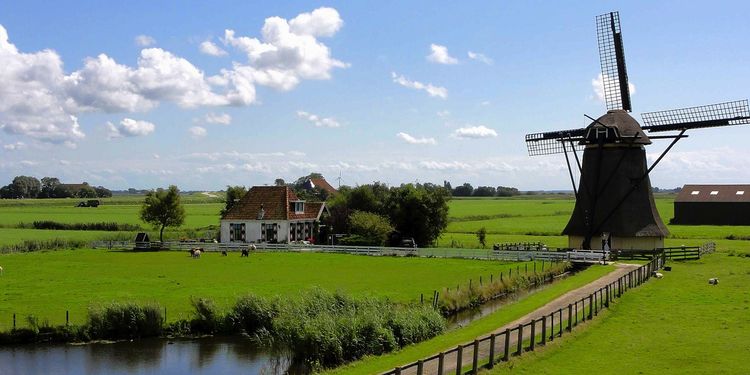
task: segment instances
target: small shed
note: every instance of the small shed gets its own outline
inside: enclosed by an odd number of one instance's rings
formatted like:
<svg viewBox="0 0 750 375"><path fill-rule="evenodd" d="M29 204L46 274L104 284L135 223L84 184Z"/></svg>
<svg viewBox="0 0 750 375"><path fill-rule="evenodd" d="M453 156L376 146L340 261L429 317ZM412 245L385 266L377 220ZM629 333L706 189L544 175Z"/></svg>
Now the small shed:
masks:
<svg viewBox="0 0 750 375"><path fill-rule="evenodd" d="M710 184L696 185L691 184L684 186L674 201L674 218L670 221L674 224L697 225L750 225L750 184L738 184L726 185Z"/></svg>
<svg viewBox="0 0 750 375"><path fill-rule="evenodd" d="M136 235L135 240L135 250L140 250L149 249L151 248L150 239L147 233L143 232L141 232Z"/></svg>

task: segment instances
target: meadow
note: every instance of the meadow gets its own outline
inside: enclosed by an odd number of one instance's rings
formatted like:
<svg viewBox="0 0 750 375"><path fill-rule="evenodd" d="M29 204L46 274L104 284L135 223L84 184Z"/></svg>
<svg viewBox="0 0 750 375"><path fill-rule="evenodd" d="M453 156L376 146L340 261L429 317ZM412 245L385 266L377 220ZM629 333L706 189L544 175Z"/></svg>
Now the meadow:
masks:
<svg viewBox="0 0 750 375"><path fill-rule="evenodd" d="M210 298L221 308L226 308L241 296L250 293L262 296L287 295L314 286L333 291L339 290L353 295L383 297L399 303L419 302L421 293L427 299L431 298L433 290L476 282L481 275L486 279L508 269L508 263L458 259L408 257L404 258L311 253L257 253L242 259L237 252L224 257L217 253L205 253L200 260L191 259L186 252L144 252L89 250L67 250L61 251L12 254L0 256L4 274L0 280L0 331L12 327L12 314L16 313L20 323L29 314L54 324L65 323L65 310L70 311L73 323L83 322L88 306L116 301L155 302L167 307L168 321L186 318L192 313L190 298Z"/></svg>
<svg viewBox="0 0 750 375"><path fill-rule="evenodd" d="M486 374L569 374L594 371L599 374L637 373L642 374L712 374L716 373L737 374L748 374L747 358L750 354L750 324L747 319L750 308L750 258L734 256L717 252L697 261L671 263L672 272L664 272L664 279L654 279L630 292L614 303L601 316L562 340L555 341L543 349L528 353ZM721 282L716 286L708 285L707 280L717 276Z"/></svg>

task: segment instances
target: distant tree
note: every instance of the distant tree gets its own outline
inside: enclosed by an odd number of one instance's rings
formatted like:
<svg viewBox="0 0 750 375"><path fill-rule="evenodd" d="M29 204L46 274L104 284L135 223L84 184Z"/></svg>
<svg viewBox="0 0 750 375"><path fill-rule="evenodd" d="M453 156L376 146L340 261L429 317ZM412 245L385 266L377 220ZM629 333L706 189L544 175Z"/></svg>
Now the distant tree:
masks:
<svg viewBox="0 0 750 375"><path fill-rule="evenodd" d="M485 227L482 227L477 230L476 235L478 240L482 247L483 248L487 247L486 246L486 234L487 232Z"/></svg>
<svg viewBox="0 0 750 375"><path fill-rule="evenodd" d="M41 180L41 188L40 192L38 196L40 198L55 198L55 190L59 188L61 184L58 178L52 177L43 177Z"/></svg>
<svg viewBox="0 0 750 375"><path fill-rule="evenodd" d="M474 191L472 195L474 196L483 197L490 197L495 196L496 192L496 188L495 187L485 186L478 186Z"/></svg>
<svg viewBox="0 0 750 375"><path fill-rule="evenodd" d="M351 229L351 233L358 236L367 243L365 244L377 246L383 245L395 228L389 221L387 217L373 213L361 211L354 211L349 217Z"/></svg>
<svg viewBox="0 0 750 375"><path fill-rule="evenodd" d="M497 196L504 197L520 195L519 189L512 187L498 186L496 190L496 192Z"/></svg>
<svg viewBox="0 0 750 375"><path fill-rule="evenodd" d="M243 186L227 186L225 202L225 206L220 213L222 217L247 193L247 189Z"/></svg>
<svg viewBox="0 0 750 375"><path fill-rule="evenodd" d="M102 198L107 198L112 197L112 192L108 189L101 186L94 187L97 197Z"/></svg>
<svg viewBox="0 0 750 375"><path fill-rule="evenodd" d="M276 180L275 178L274 185L277 186L282 186L286 185L285 180L281 178L277 178Z"/></svg>
<svg viewBox="0 0 750 375"><path fill-rule="evenodd" d="M167 189L158 189L147 193L142 205L140 212L140 217L142 221L152 225L156 228L160 228L160 234L159 238L163 243L163 232L166 227L178 227L183 224L185 217L185 212L180 199L179 190L176 186L172 185Z"/></svg>
<svg viewBox="0 0 750 375"><path fill-rule="evenodd" d="M453 196L471 196L473 193L474 189L472 185L468 183L464 183L464 184L453 189L453 193L452 191Z"/></svg>
<svg viewBox="0 0 750 375"><path fill-rule="evenodd" d="M139 191L134 188L128 188L127 190L128 194L137 194L138 192Z"/></svg>
<svg viewBox="0 0 750 375"><path fill-rule="evenodd" d="M441 186L437 186L433 184L416 185L410 184L404 184L397 188L391 188L386 211L397 231L407 237L413 237L418 245L423 247L432 244L440 235L446 227L448 222L448 203L451 194Z"/></svg>
<svg viewBox="0 0 750 375"><path fill-rule="evenodd" d="M9 194L11 198L36 198L39 194L41 190L41 183L37 178L29 176L16 176L10 185L10 189Z"/></svg>
<svg viewBox="0 0 750 375"><path fill-rule="evenodd" d="M449 181L445 180L443 182L443 187L447 190L452 193L453 189L452 190L451 183Z"/></svg>
<svg viewBox="0 0 750 375"><path fill-rule="evenodd" d="M91 187L86 184L77 191L76 190L75 196L78 198L95 198L98 196L94 188Z"/></svg>
<svg viewBox="0 0 750 375"><path fill-rule="evenodd" d="M9 199L14 198L12 189L12 185L9 184L0 188L0 198L5 199Z"/></svg>

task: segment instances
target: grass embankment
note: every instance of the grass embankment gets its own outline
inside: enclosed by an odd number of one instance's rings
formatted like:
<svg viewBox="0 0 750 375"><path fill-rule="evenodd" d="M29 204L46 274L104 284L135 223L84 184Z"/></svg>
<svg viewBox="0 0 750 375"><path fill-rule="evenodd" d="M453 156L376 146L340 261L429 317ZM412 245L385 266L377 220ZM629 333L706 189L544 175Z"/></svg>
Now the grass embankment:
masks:
<svg viewBox="0 0 750 375"><path fill-rule="evenodd" d="M190 297L212 298L220 309L228 307L241 295L252 293L263 296L285 295L316 285L331 291L341 290L357 296L375 296L388 298L396 302L417 302L423 293L428 304L434 290L456 285L467 286L469 279L488 278L490 274L496 275L510 267L509 263L458 259L374 257L351 255L296 253L258 253L242 259L237 252L224 257L217 253L205 253L200 260L191 259L186 252L110 252L102 250L74 250L0 255L0 265L5 269L0 281L0 331L12 327L12 314L16 313L20 325L26 315L33 315L52 324L65 323L65 310L70 311L72 323L83 323L88 305L116 301L157 302L166 307L168 321L187 317L192 313Z"/></svg>
<svg viewBox="0 0 750 375"><path fill-rule="evenodd" d="M627 293L596 319L572 334L537 351L516 359L487 374L577 374L588 369L599 374L747 374L750 354L750 323L747 318L750 311L750 258L717 253L705 257L699 261L683 262L671 262L672 272L664 272L664 279L654 279ZM716 286L709 285L707 279L717 276L721 282Z"/></svg>
<svg viewBox="0 0 750 375"><path fill-rule="evenodd" d="M502 325L517 319L571 290L587 284L614 270L614 266L595 266L578 273L574 276L553 284L518 301L511 303L497 311L479 319L464 327L454 329L444 334L427 341L407 347L397 352L375 357L368 357L360 361L330 371L329 374L373 374L382 372L404 364L424 358L487 334Z"/></svg>

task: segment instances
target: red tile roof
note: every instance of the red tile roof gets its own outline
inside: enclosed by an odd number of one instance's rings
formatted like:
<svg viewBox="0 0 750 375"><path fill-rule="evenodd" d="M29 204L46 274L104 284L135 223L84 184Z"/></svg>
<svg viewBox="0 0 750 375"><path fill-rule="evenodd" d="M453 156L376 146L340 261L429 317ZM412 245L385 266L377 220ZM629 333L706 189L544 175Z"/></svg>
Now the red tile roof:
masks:
<svg viewBox="0 0 750 375"><path fill-rule="evenodd" d="M330 185L324 178L310 178L310 182L312 183L314 189L315 186L324 190L330 194L334 194L338 192L335 188Z"/></svg>
<svg viewBox="0 0 750 375"><path fill-rule="evenodd" d="M675 199L675 202L750 202L750 185L746 184L737 184L735 185L685 185Z"/></svg>
<svg viewBox="0 0 750 375"><path fill-rule="evenodd" d="M298 199L295 193L287 186L253 186L222 218L222 219L235 220L287 220L318 219L324 204L323 202L305 202L304 207L304 212L300 213L295 213L292 208L290 202L297 201ZM260 215L261 208L263 212L262 218Z"/></svg>

